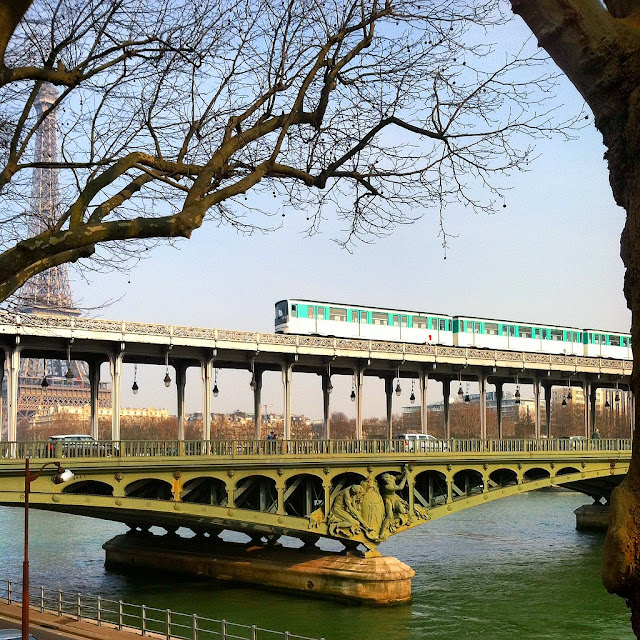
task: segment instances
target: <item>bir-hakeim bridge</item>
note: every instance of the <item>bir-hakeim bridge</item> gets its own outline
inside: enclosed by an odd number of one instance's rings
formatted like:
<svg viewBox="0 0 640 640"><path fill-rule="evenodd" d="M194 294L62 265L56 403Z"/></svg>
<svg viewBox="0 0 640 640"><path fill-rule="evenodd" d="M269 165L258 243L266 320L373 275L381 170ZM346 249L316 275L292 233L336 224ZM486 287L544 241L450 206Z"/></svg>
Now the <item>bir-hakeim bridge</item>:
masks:
<svg viewBox="0 0 640 640"><path fill-rule="evenodd" d="M32 482L29 499L34 507L124 522L131 530L105 543L107 564L124 568L141 567L228 579L378 603L409 601L413 570L394 558L381 556L376 547L389 537L429 521L485 502L555 485L570 487L605 505L627 471L631 455L631 440L545 439L537 410L535 439L486 439L486 384L496 384L499 408L503 383L531 380L538 408L543 387L548 405L551 385L581 385L585 393L585 435L591 434L596 388L627 388L631 371L630 361L359 340L228 331L70 318L2 315L0 319L0 346L5 352L8 440L0 443L0 504L21 505L24 501L24 458L29 457L32 469L56 459L75 473L73 480L57 486L44 474ZM91 431L96 437L100 364L110 362L112 403L112 440L83 443L16 442L17 372L22 357L82 360L88 364L92 390ZM446 438L440 441L362 440L362 391L367 375L384 378L389 408L394 379L418 378L421 395L421 426L427 431L426 390L431 379L444 384ZM178 437L175 441L129 442L119 438L119 397L122 363L154 363L175 369L178 404ZM213 367L251 370L256 412L256 440L211 440L210 426ZM292 372L314 372L321 376L325 411L325 439L290 440ZM478 380L481 394L481 417L477 439L459 440L448 438L448 391L451 381ZM357 438L331 441L329 418L331 374L355 377ZM264 371L282 371L286 432L283 440L260 440L260 395ZM184 392L187 367L200 367L203 384L203 432L201 441L184 441ZM218 535L226 529L248 534L248 544L225 542ZM320 538L342 541L343 553L320 551L316 544ZM304 545L297 550L276 543L284 535L300 539ZM187 539L175 534L181 526L194 531L195 537ZM167 535L151 534L150 527L163 527Z"/></svg>

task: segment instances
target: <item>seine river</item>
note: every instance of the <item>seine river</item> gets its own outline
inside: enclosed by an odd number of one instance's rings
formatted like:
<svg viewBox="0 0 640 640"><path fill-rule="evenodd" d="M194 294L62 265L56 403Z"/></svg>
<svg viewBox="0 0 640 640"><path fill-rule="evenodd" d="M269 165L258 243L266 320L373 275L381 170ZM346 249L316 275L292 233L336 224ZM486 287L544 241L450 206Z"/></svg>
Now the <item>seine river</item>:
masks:
<svg viewBox="0 0 640 640"><path fill-rule="evenodd" d="M203 581L144 576L124 576L104 571L102 542L126 530L122 525L53 513L31 511L31 584L97 595L238 622L330 640L460 640L481 638L489 640L582 640L589 638L620 640L633 639L624 602L606 592L599 579L603 534L576 532L573 510L589 500L574 493L531 493L485 504L397 535L381 546L381 552L397 557L414 568L413 604L386 609L376 609ZM22 510L0 507L0 578L21 581L22 541Z"/></svg>

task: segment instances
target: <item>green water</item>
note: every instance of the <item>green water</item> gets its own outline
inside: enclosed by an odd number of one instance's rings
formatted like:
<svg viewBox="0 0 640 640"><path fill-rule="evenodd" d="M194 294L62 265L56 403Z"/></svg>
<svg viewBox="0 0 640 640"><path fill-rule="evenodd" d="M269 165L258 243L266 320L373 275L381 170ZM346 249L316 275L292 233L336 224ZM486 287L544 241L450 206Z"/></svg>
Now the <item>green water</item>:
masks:
<svg viewBox="0 0 640 640"><path fill-rule="evenodd" d="M494 640L546 639L553 640L633 640L626 607L619 598L606 594L599 577L603 535L576 532L573 510L588 501L583 495L568 493L531 493L490 503L442 519L392 538L380 548L383 553L396 556L414 568L413 604L387 609L375 609L210 582L146 576L124 576L104 571L102 542L126 529L119 524L33 510L31 520L31 584L110 597L200 615L333 640L460 640L480 638ZM20 582L22 555L22 511L0 507L0 577Z"/></svg>

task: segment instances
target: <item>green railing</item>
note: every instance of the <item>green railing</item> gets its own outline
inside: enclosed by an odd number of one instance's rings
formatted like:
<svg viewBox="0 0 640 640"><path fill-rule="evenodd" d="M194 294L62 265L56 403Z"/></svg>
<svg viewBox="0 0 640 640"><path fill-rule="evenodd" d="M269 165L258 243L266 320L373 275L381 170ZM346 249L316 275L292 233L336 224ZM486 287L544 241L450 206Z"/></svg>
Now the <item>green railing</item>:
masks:
<svg viewBox="0 0 640 640"><path fill-rule="evenodd" d="M440 455L483 453L581 452L630 452L632 444L632 439L579 439L559 438L554 439L464 439L413 441L401 439L388 440L380 439L357 440L353 439L327 440L316 439L302 440L227 440L193 441L164 440L140 441L51 442L47 441L0 442L0 459L47 458L51 459L70 458L126 458L208 456L221 458L279 456L360 455L393 454Z"/></svg>
<svg viewBox="0 0 640 640"><path fill-rule="evenodd" d="M169 609L161 609L104 598L97 596L90 596L39 587L30 591L31 607L43 613L49 613L62 618L91 622L101 627L138 632L143 636L160 637L172 640L315 640L304 636L261 628L255 625L251 626L189 614L175 612ZM0 581L0 600L10 604L21 602L21 593L10 580Z"/></svg>

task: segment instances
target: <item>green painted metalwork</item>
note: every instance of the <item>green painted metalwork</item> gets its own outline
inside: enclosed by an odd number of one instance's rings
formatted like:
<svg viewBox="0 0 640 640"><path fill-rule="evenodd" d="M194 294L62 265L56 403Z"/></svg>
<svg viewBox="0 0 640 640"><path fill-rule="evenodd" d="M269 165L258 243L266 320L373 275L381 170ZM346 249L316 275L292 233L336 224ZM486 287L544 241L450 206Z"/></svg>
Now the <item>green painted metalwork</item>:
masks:
<svg viewBox="0 0 640 640"><path fill-rule="evenodd" d="M631 453L631 440L471 440L431 441L426 451L416 451L403 440L305 440L279 441L227 440L204 442L156 441L101 442L61 445L52 450L48 442L0 443L0 504L23 504L24 456L33 457L33 465L50 458L59 459L76 474L72 482L57 486L44 476L32 483L31 506L118 521L143 530L156 525L172 531L183 525L198 533L228 529L246 532L254 539L274 539L286 533L313 544L320 536L341 540L348 548L361 544L371 551L385 538L429 521L492 500L559 484L572 487L598 500L607 500L628 469Z"/></svg>

